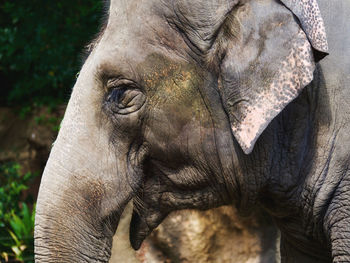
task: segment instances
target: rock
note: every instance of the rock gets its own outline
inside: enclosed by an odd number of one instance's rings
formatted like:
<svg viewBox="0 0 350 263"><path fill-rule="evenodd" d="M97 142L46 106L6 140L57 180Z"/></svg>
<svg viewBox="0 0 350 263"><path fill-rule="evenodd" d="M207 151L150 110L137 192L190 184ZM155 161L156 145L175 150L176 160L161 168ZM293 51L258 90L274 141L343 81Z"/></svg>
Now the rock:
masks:
<svg viewBox="0 0 350 263"><path fill-rule="evenodd" d="M131 248L129 242L128 233L131 209L126 210L127 215L123 218L117 233L117 242L113 247L112 257L110 262L114 263L121 262L127 262L132 256L132 263L137 262L153 263L174 262L194 262L198 263L213 262L256 263L270 263L279 262L278 255L278 248L277 244L278 232L276 228L268 217L260 211L248 218L239 217L234 207L226 206L206 211L199 211L189 210L179 211L172 214L145 240L139 251L135 253ZM128 250L121 251L118 245Z"/></svg>
<svg viewBox="0 0 350 263"><path fill-rule="evenodd" d="M136 257L136 253L131 247L129 240L129 226L131 218L132 212L132 204L130 203L125 209L120 220L117 231L114 237L113 242L112 255L110 261L112 263L119 263L117 262L126 263L139 263L139 261Z"/></svg>

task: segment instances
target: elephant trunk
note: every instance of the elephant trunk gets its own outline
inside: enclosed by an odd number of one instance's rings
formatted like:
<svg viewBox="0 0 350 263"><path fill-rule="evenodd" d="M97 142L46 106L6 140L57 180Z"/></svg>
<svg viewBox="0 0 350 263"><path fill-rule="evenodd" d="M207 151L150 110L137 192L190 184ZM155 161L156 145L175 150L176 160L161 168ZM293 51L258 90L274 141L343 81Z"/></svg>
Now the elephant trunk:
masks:
<svg viewBox="0 0 350 263"><path fill-rule="evenodd" d="M113 234L119 219L118 216L104 218L101 214L101 204L105 189L97 182L83 182L77 178L81 177L71 173L54 160L50 160L45 170L38 199L35 223L35 262L108 262Z"/></svg>
<svg viewBox="0 0 350 263"><path fill-rule="evenodd" d="M52 150L43 175L38 197L35 224L35 258L37 263L44 262L108 262L114 234L121 214L125 206L132 197L132 187L127 180L127 163L123 145L118 145L118 151L110 144L111 138L111 131L108 127L108 121L102 125L103 118L100 105L101 103L100 88L94 77L94 72L91 71L91 63L87 62L84 66L73 90L58 137Z"/></svg>

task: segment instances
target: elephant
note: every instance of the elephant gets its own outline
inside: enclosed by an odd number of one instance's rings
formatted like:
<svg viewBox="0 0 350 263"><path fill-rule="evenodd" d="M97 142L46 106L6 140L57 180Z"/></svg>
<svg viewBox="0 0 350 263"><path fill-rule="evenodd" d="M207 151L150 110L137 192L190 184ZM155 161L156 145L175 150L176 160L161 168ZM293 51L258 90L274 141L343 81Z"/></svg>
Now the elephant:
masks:
<svg viewBox="0 0 350 263"><path fill-rule="evenodd" d="M263 209L272 217L281 234L280 246L281 262L350 262L350 178L349 174L350 110L349 98L350 54L350 2L340 0L170 0L110 0L108 4L107 20L98 36L88 47L88 54L73 89L58 136L54 144L41 181L36 210L35 227L35 262L108 262L114 233L123 210L129 202L133 201L133 213L130 225L130 241L133 248L139 249L144 239L173 211L185 209L204 210L225 205L234 205L242 215L248 215L257 208Z"/></svg>

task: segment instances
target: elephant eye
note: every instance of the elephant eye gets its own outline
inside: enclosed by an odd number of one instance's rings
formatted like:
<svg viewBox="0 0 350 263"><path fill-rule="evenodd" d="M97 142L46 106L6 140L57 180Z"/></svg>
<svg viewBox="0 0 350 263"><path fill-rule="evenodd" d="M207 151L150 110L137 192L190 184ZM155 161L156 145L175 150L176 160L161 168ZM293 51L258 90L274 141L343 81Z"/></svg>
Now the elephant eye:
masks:
<svg viewBox="0 0 350 263"><path fill-rule="evenodd" d="M109 87L110 91L107 95L106 100L107 106L113 113L125 115L125 114L129 114L138 110L144 105L145 101L145 96L143 92L139 89L138 89L136 85L132 83L118 83L118 85L114 85L113 87Z"/></svg>
<svg viewBox="0 0 350 263"><path fill-rule="evenodd" d="M125 97L125 93L127 89L126 87L122 87L120 88L114 88L109 94L107 98L107 101L110 102L114 102L118 103L119 102Z"/></svg>

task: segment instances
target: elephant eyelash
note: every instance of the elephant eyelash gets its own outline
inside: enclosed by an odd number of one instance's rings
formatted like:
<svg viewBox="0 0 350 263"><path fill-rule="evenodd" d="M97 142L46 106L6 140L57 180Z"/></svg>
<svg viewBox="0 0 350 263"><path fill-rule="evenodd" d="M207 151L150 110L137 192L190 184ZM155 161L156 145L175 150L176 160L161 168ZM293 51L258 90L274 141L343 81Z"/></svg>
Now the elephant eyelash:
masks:
<svg viewBox="0 0 350 263"><path fill-rule="evenodd" d="M104 109L112 115L116 114L121 115L126 115L138 111L144 104L146 100L145 95L135 82L127 79L111 79L107 81L106 86L107 91L105 96L103 105Z"/></svg>
<svg viewBox="0 0 350 263"><path fill-rule="evenodd" d="M138 89L138 85L133 81L129 79L121 78L113 78L108 80L107 81L106 86L106 90L109 91L116 89L132 88L137 89Z"/></svg>
<svg viewBox="0 0 350 263"><path fill-rule="evenodd" d="M106 101L110 103L112 102L116 103L120 105L120 102L124 100L125 96L126 93L127 95L127 91L138 90L140 90L136 83L130 80L126 79L110 79L109 81L108 79L106 86L107 92Z"/></svg>

